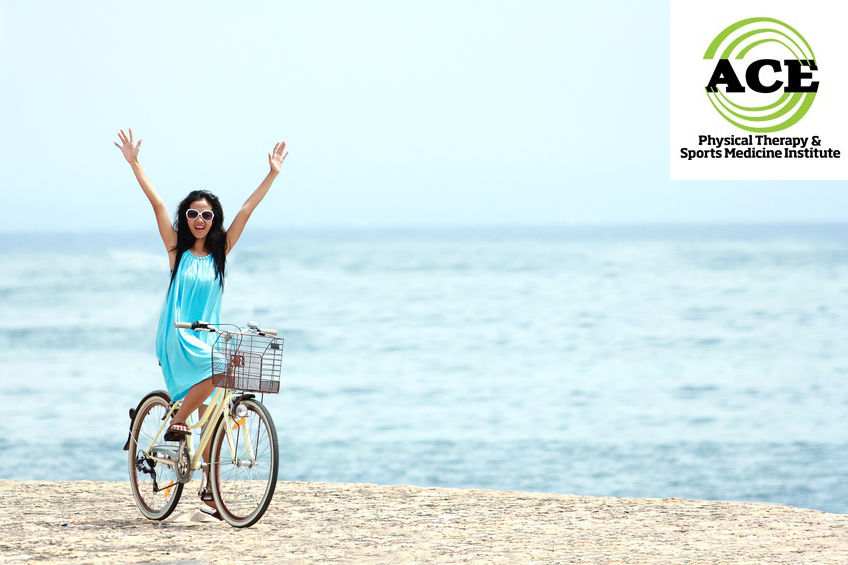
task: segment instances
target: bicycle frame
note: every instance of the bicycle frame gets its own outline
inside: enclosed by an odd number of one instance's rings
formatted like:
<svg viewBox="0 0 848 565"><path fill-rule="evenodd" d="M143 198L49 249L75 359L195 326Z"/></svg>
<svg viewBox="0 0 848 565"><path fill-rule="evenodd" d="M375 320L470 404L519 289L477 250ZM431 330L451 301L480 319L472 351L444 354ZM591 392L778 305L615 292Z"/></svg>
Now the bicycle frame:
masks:
<svg viewBox="0 0 848 565"><path fill-rule="evenodd" d="M202 416L195 423L185 422L189 428L194 430L201 429L199 445L195 449L193 433L186 441L192 472L203 468L202 455L210 441L215 430L209 427L204 428L208 422L218 422L222 415L233 464L240 464L236 457L236 441L233 436L233 431L244 424L244 418L234 422L228 409L232 396L232 390L223 388L216 388L209 405ZM149 444L144 450L144 455L157 462L170 466L178 465L180 453L170 447L165 449L157 443L162 437L170 420L182 403L178 401L173 404ZM256 459L250 439L250 434L242 434L250 460L250 464L256 464ZM167 451L172 452L173 458L158 456L157 451Z"/></svg>

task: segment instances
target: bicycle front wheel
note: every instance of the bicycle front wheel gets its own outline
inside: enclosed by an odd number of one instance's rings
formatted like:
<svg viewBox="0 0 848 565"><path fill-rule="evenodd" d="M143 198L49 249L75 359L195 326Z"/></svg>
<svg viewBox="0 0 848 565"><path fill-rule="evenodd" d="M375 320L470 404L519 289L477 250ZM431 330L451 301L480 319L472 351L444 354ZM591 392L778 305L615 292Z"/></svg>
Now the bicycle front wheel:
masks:
<svg viewBox="0 0 848 565"><path fill-rule="evenodd" d="M221 418L214 433L211 454L210 474L213 497L219 512L228 523L236 527L248 527L257 522L263 515L270 503L276 486L278 467L278 446L276 430L269 412L261 403L253 399L246 399L238 403L248 410L244 417L234 416L233 420Z"/></svg>
<svg viewBox="0 0 848 565"><path fill-rule="evenodd" d="M136 412L132 423L129 447L129 472L131 489L136 502L142 514L149 519L162 520L168 517L175 509L182 493L183 485L178 481L174 466L164 463L160 459L175 457L178 451L178 442L164 442L161 434L157 435L167 414L171 398L163 391L156 391L145 397Z"/></svg>

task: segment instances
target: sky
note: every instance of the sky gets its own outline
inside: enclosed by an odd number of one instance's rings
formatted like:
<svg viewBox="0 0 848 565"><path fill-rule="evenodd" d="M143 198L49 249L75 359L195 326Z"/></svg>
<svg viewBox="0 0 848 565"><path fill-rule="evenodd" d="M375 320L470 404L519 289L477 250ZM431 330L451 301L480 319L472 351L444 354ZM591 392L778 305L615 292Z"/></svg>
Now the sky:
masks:
<svg viewBox="0 0 848 565"><path fill-rule="evenodd" d="M261 228L694 223L842 222L848 220L848 182L673 182L669 180L668 3L499 1L357 2L64 2L0 0L0 204L0 231L79 231L156 229L152 211L125 160L113 143L122 127L142 138L140 161L171 212L190 189L205 188L219 195L229 219L268 172L267 154L278 140L286 139L290 153L282 172L250 222Z"/></svg>

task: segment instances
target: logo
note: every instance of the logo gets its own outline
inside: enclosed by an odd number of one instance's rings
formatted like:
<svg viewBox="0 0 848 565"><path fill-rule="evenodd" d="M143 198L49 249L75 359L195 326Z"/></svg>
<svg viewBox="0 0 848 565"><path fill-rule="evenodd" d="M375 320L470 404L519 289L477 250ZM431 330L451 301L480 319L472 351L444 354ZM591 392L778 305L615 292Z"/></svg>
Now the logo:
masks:
<svg viewBox="0 0 848 565"><path fill-rule="evenodd" d="M717 60L706 88L706 94L713 107L723 118L738 128L756 133L770 133L790 128L805 116L815 99L819 84L814 75L818 69L812 48L799 32L784 22L773 18L758 17L740 20L724 29L710 44L704 55L704 60Z"/></svg>
<svg viewBox="0 0 848 565"><path fill-rule="evenodd" d="M848 180L848 106L842 93L848 92L848 57L844 57L846 2L842 0L820 0L813 10L796 0L712 0L707 3L688 0L669 0L669 118L669 174L671 180L731 180L735 181Z"/></svg>

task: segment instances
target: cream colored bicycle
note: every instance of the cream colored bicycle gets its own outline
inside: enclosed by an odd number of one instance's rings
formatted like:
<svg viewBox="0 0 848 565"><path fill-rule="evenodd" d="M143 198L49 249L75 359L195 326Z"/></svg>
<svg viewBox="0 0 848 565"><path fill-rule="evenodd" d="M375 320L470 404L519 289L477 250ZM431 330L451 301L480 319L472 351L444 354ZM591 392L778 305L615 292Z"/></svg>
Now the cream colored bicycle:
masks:
<svg viewBox="0 0 848 565"><path fill-rule="evenodd" d="M277 434L271 415L255 394L279 393L283 343L274 330L266 330L251 322L246 329L223 330L211 324L196 322L191 324L177 323L175 327L218 334L212 349L213 378L217 387L203 416L187 423L189 428L200 431L178 441L166 442L163 437L171 418L179 407L179 402L172 402L167 392L160 390L147 394L134 410L130 409L131 425L127 443L130 483L134 498L142 514L149 519L162 520L168 517L177 506L184 486L197 470L205 469L202 454L211 440L211 447L207 471L213 499L222 518L234 527L249 527L260 519L270 504L276 485L279 462ZM199 443L195 447L193 438L199 435Z"/></svg>

